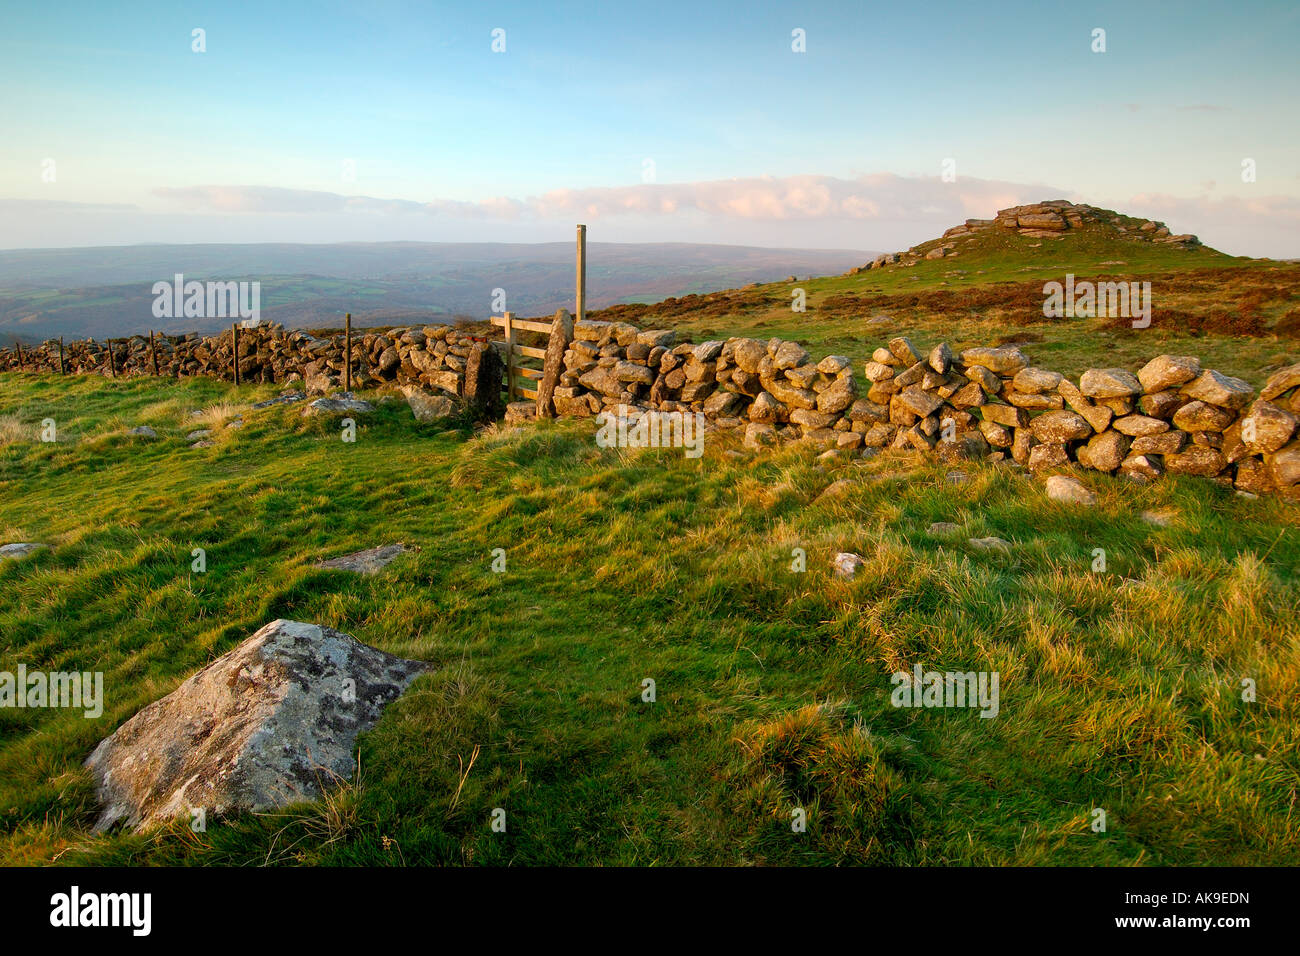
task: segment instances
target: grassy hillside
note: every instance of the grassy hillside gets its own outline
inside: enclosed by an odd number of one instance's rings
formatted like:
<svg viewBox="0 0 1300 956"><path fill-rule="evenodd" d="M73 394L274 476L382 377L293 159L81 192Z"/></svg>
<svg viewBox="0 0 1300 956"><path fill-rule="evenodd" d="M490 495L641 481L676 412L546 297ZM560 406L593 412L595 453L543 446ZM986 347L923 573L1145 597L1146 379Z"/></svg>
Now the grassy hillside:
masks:
<svg viewBox="0 0 1300 956"><path fill-rule="evenodd" d="M0 385L0 539L47 541L51 549L0 567L0 669L103 669L108 703L98 721L60 711L0 710L0 859L7 863L384 864L1290 864L1300 863L1299 521L1295 507L1184 478L1138 488L1096 473L1082 476L1101 502L1083 511L1048 502L1039 484L1000 466L965 464L966 482L947 481L947 469L900 456L829 465L796 448L755 456L711 435L703 457L597 448L590 421L480 432L416 424L402 403L383 404L345 445L332 424L302 419L294 408L247 409L272 390L203 381L72 381L11 374ZM328 624L382 649L435 664L361 742L357 775L323 804L211 821L206 834L178 826L145 836L88 833L96 810L84 756L122 721L277 616ZM1002 713L989 721L968 710L902 710L890 706L890 674L918 663L932 670L998 670ZM420 547L371 579L312 568L317 559L396 540ZM831 576L828 562L841 549L862 553L867 564L852 582ZM183 435L201 425L217 429L216 447L191 450ZM989 534L1012 542L1009 553L979 551L965 542ZM34 441L41 419L57 420L57 444ZM207 574L190 573L191 548L207 549ZM126 438L127 426L155 426L155 442ZM494 807L508 810L506 834L487 828ZM508 571L492 574L490 551L507 549ZM792 808L807 810L808 832L791 832ZM1089 830L1094 806L1108 812L1106 833ZM1242 677L1258 682L1257 702L1240 699ZM791 571L793 548L807 550L807 572ZM959 534L931 536L935 521L957 522ZM642 702L642 679L656 681L657 701ZM1094 548L1106 549L1107 571L1092 572ZM822 494L836 480L850 482L848 494ZM243 429L220 427L242 413Z"/></svg>
<svg viewBox="0 0 1300 956"><path fill-rule="evenodd" d="M675 327L698 341L730 335L794 338L816 355L839 353L860 361L893 336L906 333L929 345L944 339L955 348L1011 342L1032 344L1032 356L1039 364L1073 376L1098 363L1133 366L1163 352L1199 355L1206 364L1260 385L1272 370L1300 359L1300 264L1230 257L1209 248L1156 243L1092 223L1054 239L1027 237L999 228L952 239L935 239L912 248L922 255L939 245L951 244L954 254L908 266L896 265L837 276L760 285L646 305L620 305L600 311L592 317L628 321L641 326ZM1066 274L1094 281L1150 282L1153 306L1150 327L1135 329L1127 318L1044 318L1044 282L1065 280ZM792 311L793 293L798 288L806 294L806 311ZM1142 221L1120 217L1131 226Z"/></svg>

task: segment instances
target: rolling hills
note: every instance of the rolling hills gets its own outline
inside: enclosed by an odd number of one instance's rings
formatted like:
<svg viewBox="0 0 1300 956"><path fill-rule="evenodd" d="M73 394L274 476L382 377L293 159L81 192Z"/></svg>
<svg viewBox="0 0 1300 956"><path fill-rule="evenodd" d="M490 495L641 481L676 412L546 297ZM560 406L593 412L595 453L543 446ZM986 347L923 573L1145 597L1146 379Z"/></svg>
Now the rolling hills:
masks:
<svg viewBox="0 0 1300 956"><path fill-rule="evenodd" d="M0 251L0 337L32 342L58 336L102 338L159 331L215 331L229 324L227 319L159 320L152 315L152 284L182 273L187 279L261 282L261 316L291 327L310 328L338 324L344 312L352 312L358 325L427 324L502 311L496 289L504 290L505 308L521 313L544 312L573 303L573 244L443 243L399 243L175 245ZM775 249L683 243L626 244L588 243L588 299L596 307L620 302L647 301L794 274L834 274L863 261L870 253L848 250Z"/></svg>

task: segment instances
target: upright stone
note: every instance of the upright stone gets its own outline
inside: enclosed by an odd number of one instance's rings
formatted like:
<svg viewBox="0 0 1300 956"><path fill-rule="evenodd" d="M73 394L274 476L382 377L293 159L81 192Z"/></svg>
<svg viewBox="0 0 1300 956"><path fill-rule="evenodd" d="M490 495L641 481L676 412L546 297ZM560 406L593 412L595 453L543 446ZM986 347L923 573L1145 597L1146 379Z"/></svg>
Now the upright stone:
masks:
<svg viewBox="0 0 1300 956"><path fill-rule="evenodd" d="M573 318L566 309L560 308L557 312L551 328L544 363L543 376L538 385L536 402L537 416L544 418L555 417L554 393L558 380L564 369L564 355L573 337Z"/></svg>
<svg viewBox="0 0 1300 956"><path fill-rule="evenodd" d="M500 419L504 413L504 402L502 396L504 365L500 355L490 343L477 343L467 358L463 388L463 395L469 412L475 420L484 421Z"/></svg>

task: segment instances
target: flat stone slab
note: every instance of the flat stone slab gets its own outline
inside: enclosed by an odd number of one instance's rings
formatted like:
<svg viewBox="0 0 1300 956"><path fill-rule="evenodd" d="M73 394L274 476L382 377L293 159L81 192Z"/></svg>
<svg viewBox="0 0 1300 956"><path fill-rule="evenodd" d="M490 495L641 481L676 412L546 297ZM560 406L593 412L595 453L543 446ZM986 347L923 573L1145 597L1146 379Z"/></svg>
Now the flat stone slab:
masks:
<svg viewBox="0 0 1300 956"><path fill-rule="evenodd" d="M157 434L155 430L148 426L137 426L128 430L126 434L130 436L151 439L157 438Z"/></svg>
<svg viewBox="0 0 1300 956"><path fill-rule="evenodd" d="M375 725L384 710L430 665L389 655L328 627L280 619L267 624L233 650L197 672L172 693L144 708L97 745L87 760L103 810L94 827L99 833L120 822L140 830L178 817L188 819L197 808L211 815L243 810L261 810L319 798L332 784L355 776L354 748L357 735Z"/></svg>
<svg viewBox="0 0 1300 956"><path fill-rule="evenodd" d="M1149 510L1141 512L1141 520L1150 525L1163 528L1168 527L1173 523L1177 516L1177 512L1167 509L1160 510Z"/></svg>
<svg viewBox="0 0 1300 956"><path fill-rule="evenodd" d="M13 543L0 546L0 560L18 560L26 557L35 552L46 548L47 546L41 543L29 542L25 543Z"/></svg>
<svg viewBox="0 0 1300 956"><path fill-rule="evenodd" d="M295 403L306 399L305 393L298 391L291 391L283 394L275 398L253 404L250 408L257 410L275 406Z"/></svg>
<svg viewBox="0 0 1300 956"><path fill-rule="evenodd" d="M330 397L315 399L303 411L304 416L320 414L365 414L374 411L374 406L369 402L357 399L349 393L345 392Z"/></svg>
<svg viewBox="0 0 1300 956"><path fill-rule="evenodd" d="M398 543L365 550L319 562L314 566L318 568L349 571L361 574L371 575L380 571L402 554L416 549Z"/></svg>
<svg viewBox="0 0 1300 956"><path fill-rule="evenodd" d="M980 550L991 551L997 551L1007 553L1011 551L1011 543L1005 540L994 536L974 538L968 539L968 543L972 546Z"/></svg>

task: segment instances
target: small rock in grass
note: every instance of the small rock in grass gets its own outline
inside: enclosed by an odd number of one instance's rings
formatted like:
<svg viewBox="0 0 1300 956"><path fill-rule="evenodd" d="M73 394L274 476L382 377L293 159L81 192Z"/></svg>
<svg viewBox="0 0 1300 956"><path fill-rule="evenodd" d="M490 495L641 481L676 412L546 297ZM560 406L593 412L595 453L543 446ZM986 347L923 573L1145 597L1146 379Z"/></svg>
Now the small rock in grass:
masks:
<svg viewBox="0 0 1300 956"><path fill-rule="evenodd" d="M415 419L421 422L433 421L453 415L456 410L456 406L452 399L444 395L432 395L425 392L417 386L411 385L402 390Z"/></svg>
<svg viewBox="0 0 1300 956"><path fill-rule="evenodd" d="M1141 519L1148 524L1159 527L1169 527L1177 513L1167 510L1158 511L1148 510L1141 513Z"/></svg>
<svg viewBox="0 0 1300 956"><path fill-rule="evenodd" d="M1046 482L1046 492L1048 497L1057 502L1090 506L1096 504L1096 496L1077 479L1062 475L1055 475L1048 478Z"/></svg>
<svg viewBox="0 0 1300 956"><path fill-rule="evenodd" d="M1008 552L1012 549L1009 541L994 536L979 538L972 538L968 539L968 543L975 548L982 550L995 550L1003 552Z"/></svg>
<svg viewBox="0 0 1300 956"><path fill-rule="evenodd" d="M819 496L817 500L826 499L833 499L843 497L851 493L855 487L855 483L847 479L839 479L828 485Z"/></svg>
<svg viewBox="0 0 1300 956"><path fill-rule="evenodd" d="M854 553L843 552L837 553L832 563L834 573L840 578L852 579L856 574L858 569L864 565L865 561L861 556Z"/></svg>
<svg viewBox="0 0 1300 956"><path fill-rule="evenodd" d="M35 552L47 548L44 544L32 542L25 542L21 543L13 543L0 546L0 559L17 560L24 558Z"/></svg>
<svg viewBox="0 0 1300 956"><path fill-rule="evenodd" d="M402 554L413 549L401 543L363 550L336 558L318 562L316 568L342 570L369 575L375 574Z"/></svg>
<svg viewBox="0 0 1300 956"><path fill-rule="evenodd" d="M155 430L148 426L138 426L128 430L126 435L151 439L157 438L157 434Z"/></svg>
<svg viewBox="0 0 1300 956"><path fill-rule="evenodd" d="M954 534L960 531L960 525L949 522L933 522L929 528L929 534L933 536L946 536Z"/></svg>
<svg viewBox="0 0 1300 956"><path fill-rule="evenodd" d="M186 437L186 441L196 441L208 438L210 437L212 433L210 429L200 429L189 433Z"/></svg>

